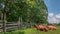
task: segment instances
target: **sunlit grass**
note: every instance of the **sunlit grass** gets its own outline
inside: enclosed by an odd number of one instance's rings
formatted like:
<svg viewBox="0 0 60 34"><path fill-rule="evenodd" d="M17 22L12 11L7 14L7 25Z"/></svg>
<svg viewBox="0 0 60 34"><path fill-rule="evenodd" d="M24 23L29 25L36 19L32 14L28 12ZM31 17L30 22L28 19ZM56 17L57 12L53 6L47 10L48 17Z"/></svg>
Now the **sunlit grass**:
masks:
<svg viewBox="0 0 60 34"><path fill-rule="evenodd" d="M57 30L47 31L49 32L40 31L35 28L29 28L22 30L18 30L10 32L6 32L6 34L60 34L60 26L57 26ZM2 33L4 32L0 33L0 34L4 34Z"/></svg>
<svg viewBox="0 0 60 34"><path fill-rule="evenodd" d="M34 28L29 28L24 30L25 32L25 34L60 34L60 26L57 26L57 30L47 31L49 32L39 31Z"/></svg>

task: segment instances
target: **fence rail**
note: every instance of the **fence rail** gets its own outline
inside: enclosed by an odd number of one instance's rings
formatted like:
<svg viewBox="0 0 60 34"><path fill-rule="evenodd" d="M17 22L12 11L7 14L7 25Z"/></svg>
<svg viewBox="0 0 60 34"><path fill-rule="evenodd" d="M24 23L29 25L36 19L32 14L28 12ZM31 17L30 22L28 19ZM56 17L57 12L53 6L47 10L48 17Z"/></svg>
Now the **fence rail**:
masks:
<svg viewBox="0 0 60 34"><path fill-rule="evenodd" d="M6 24L5 30L8 31L17 30L21 27L20 26L19 22L6 22L5 26ZM0 20L0 32L3 32L3 26L4 28L3 23L3 22L4 21Z"/></svg>

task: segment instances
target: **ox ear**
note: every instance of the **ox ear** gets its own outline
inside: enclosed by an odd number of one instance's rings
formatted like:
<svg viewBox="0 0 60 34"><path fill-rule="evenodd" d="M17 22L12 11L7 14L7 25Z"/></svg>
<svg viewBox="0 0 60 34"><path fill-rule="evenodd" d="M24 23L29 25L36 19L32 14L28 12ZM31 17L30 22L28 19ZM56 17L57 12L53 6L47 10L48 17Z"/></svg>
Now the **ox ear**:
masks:
<svg viewBox="0 0 60 34"><path fill-rule="evenodd" d="M34 24L35 27L37 24Z"/></svg>
<svg viewBox="0 0 60 34"><path fill-rule="evenodd" d="M38 25L37 24L33 24L35 25L33 26L37 28Z"/></svg>

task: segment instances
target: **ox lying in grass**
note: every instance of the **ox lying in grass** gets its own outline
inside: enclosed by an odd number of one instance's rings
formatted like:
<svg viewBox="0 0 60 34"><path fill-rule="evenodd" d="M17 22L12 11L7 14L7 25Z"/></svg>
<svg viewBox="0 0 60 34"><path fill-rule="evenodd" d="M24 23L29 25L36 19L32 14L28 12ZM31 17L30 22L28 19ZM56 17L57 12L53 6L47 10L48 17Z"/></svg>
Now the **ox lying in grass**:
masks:
<svg viewBox="0 0 60 34"><path fill-rule="evenodd" d="M40 25L35 24L35 28L36 26L37 30L44 31L48 31L48 28L46 26Z"/></svg>
<svg viewBox="0 0 60 34"><path fill-rule="evenodd" d="M47 26L49 30L56 30L56 27L51 25L49 26Z"/></svg>
<svg viewBox="0 0 60 34"><path fill-rule="evenodd" d="M40 24L42 25L35 24L35 28L36 26L37 30L44 31L52 30L56 30L56 27L52 25L47 26Z"/></svg>

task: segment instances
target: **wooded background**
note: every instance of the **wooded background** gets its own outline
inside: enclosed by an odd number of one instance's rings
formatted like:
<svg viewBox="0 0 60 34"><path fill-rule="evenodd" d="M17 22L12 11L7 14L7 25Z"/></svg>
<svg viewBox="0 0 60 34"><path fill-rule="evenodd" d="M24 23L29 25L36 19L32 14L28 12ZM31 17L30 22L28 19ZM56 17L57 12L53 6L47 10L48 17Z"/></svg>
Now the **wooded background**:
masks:
<svg viewBox="0 0 60 34"><path fill-rule="evenodd" d="M48 19L47 21L48 17L48 12L46 4L45 5L44 0L0 0L0 20L3 20L2 16L3 18L3 14L4 12L5 21L10 22L16 22L16 24L19 20L20 18L20 24L21 26L23 22L24 25L24 23L28 25L29 23L31 27L32 25L30 24L37 23L48 23ZM4 8L2 7L1 4L4 6L6 7Z"/></svg>

